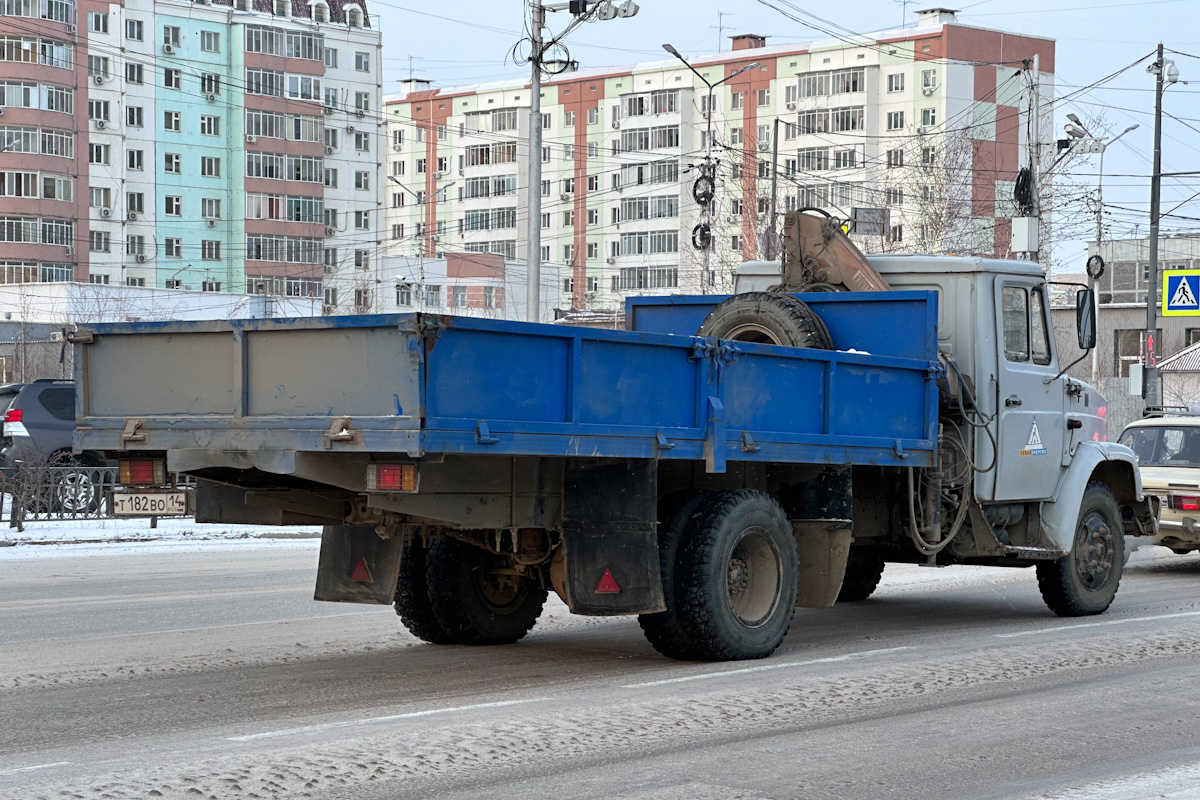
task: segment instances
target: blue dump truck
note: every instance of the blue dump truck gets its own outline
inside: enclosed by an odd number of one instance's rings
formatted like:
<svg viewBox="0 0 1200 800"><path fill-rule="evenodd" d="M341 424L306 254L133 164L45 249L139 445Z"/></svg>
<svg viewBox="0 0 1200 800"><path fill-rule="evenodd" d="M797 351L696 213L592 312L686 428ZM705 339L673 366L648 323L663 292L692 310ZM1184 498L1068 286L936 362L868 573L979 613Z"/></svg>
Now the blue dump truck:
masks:
<svg viewBox="0 0 1200 800"><path fill-rule="evenodd" d="M860 255L832 221L807 211L787 215L781 262L744 265L734 295L631 298L625 332L423 314L253 321L107 324L74 332L78 412L76 447L119 459L122 488L109 502L114 513L166 515L193 506L197 521L283 525L324 524L315 599L393 605L408 629L427 642L483 645L515 642L533 627L551 590L578 615L637 615L652 646L671 658L716 660L766 657L781 643L797 607L825 607L870 596L888 562L1034 567L1048 608L1062 616L1101 613L1115 597L1124 561L1124 535L1153 535L1157 508L1142 492L1132 451L1108 441L1102 396L1067 376L1049 325L1047 281L1034 263L969 258ZM1095 346L1090 292L1078 295L1079 346ZM195 477L194 499L167 476Z"/></svg>

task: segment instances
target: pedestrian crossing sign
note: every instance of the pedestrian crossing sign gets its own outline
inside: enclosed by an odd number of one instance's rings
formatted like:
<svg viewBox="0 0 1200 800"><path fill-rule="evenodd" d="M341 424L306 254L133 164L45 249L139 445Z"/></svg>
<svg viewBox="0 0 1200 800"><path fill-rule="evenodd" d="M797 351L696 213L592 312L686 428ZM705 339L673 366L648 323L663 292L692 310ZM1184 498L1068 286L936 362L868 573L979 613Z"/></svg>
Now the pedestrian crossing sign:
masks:
<svg viewBox="0 0 1200 800"><path fill-rule="evenodd" d="M1200 270L1163 270L1163 276L1161 313L1165 316L1200 316Z"/></svg>

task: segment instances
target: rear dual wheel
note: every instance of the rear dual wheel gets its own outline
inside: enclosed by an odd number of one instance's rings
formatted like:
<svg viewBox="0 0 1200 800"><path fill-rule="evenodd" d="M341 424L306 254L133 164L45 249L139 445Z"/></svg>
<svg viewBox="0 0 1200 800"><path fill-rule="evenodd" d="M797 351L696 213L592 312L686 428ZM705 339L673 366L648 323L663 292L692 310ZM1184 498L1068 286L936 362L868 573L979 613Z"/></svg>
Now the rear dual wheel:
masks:
<svg viewBox="0 0 1200 800"><path fill-rule="evenodd" d="M408 630L424 641L439 644L493 645L513 643L524 637L537 621L547 596L547 590L535 576L519 574L511 568L507 559L463 541L447 537L435 538L425 548L416 536L406 546L396 593L395 608Z"/></svg>

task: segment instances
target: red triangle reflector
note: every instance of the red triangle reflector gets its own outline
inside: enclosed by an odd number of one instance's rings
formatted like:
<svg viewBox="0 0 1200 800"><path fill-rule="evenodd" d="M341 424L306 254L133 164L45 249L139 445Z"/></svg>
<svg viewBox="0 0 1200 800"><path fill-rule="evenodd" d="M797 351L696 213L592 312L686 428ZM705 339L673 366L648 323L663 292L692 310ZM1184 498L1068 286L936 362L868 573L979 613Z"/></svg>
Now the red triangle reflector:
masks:
<svg viewBox="0 0 1200 800"><path fill-rule="evenodd" d="M356 582L372 582L373 579L367 563L365 557L361 557L355 565L350 574L350 580Z"/></svg>
<svg viewBox="0 0 1200 800"><path fill-rule="evenodd" d="M618 593L621 591L610 569L606 568L596 588L596 593Z"/></svg>

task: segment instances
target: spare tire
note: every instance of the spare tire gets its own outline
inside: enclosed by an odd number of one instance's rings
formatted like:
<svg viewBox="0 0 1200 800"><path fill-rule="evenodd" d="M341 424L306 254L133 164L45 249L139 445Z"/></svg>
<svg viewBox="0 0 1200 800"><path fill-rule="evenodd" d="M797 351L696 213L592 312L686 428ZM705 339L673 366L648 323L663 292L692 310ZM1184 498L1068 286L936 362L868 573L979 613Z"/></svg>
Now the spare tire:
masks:
<svg viewBox="0 0 1200 800"><path fill-rule="evenodd" d="M751 292L730 297L715 308L702 323L697 335L736 341L818 349L832 349L833 345L827 328L805 303L790 295L770 292Z"/></svg>

